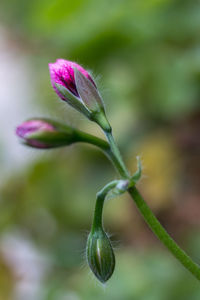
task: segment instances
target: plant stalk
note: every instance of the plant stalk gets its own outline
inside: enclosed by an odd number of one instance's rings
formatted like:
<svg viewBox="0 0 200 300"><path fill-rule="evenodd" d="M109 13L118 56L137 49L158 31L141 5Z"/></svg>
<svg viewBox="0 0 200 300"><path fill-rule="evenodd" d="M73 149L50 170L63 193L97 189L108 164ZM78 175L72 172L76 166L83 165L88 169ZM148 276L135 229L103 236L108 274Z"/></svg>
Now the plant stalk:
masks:
<svg viewBox="0 0 200 300"><path fill-rule="evenodd" d="M118 182L118 180L115 180L109 183L98 192L96 196L96 202L95 206L93 222L92 226L92 230L91 230L93 233L98 229L103 227L102 220L102 216L104 201L108 193L111 189L115 187Z"/></svg>
<svg viewBox="0 0 200 300"><path fill-rule="evenodd" d="M200 280L200 267L180 248L160 223L142 197L135 186L130 188L129 188L128 192L135 203L140 213L143 217L145 221L157 237L179 261L179 262L199 280ZM105 132L109 145L110 143L110 148L111 152L110 159L115 167L118 171L122 178L130 179L129 173L122 159L118 148L111 133ZM107 156L109 153L107 150Z"/></svg>

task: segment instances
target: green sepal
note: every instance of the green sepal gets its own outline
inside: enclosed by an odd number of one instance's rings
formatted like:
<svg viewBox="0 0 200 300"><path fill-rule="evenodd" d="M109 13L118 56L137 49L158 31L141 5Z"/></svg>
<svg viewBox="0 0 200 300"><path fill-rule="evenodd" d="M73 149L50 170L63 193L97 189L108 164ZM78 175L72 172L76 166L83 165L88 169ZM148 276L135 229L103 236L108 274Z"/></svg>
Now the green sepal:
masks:
<svg viewBox="0 0 200 300"><path fill-rule="evenodd" d="M71 106L77 110L82 113L88 118L90 119L91 115L91 113L87 108L83 102L79 98L75 96L66 88L62 85L55 83L55 85L60 94L64 97L66 102Z"/></svg>
<svg viewBox="0 0 200 300"><path fill-rule="evenodd" d="M107 235L102 228L98 228L97 230L93 232L91 231L88 237L86 251L87 261L91 270L100 282L104 283L112 276L115 266L115 258L113 249L110 241Z"/></svg>
<svg viewBox="0 0 200 300"><path fill-rule="evenodd" d="M103 101L97 89L93 83L76 68L74 68L74 70L75 82L78 93L85 105L91 112L96 112L102 110L104 110L104 106Z"/></svg>
<svg viewBox="0 0 200 300"><path fill-rule="evenodd" d="M135 184L139 181L142 175L142 165L141 160L139 156L136 157L137 161L137 169L136 171L131 178L131 181Z"/></svg>
<svg viewBox="0 0 200 300"><path fill-rule="evenodd" d="M29 135L29 136L27 139L27 143L25 142L28 146L29 145L28 142L30 140L35 140L38 142L40 142L51 148L66 146L71 144L75 142L75 137L66 133L62 132L46 132L43 131L35 133Z"/></svg>
<svg viewBox="0 0 200 300"><path fill-rule="evenodd" d="M104 132L111 132L112 130L112 129L109 123L105 114L105 111L103 110L102 110L92 113L90 119L95 122L102 128Z"/></svg>
<svg viewBox="0 0 200 300"><path fill-rule="evenodd" d="M76 86L78 93L85 105L91 113L90 117L90 121L91 120L97 123L103 130L107 132L111 132L111 127L106 117L105 112L104 104L102 99L98 91L98 90L92 82L86 77L76 68L74 68L75 80Z"/></svg>

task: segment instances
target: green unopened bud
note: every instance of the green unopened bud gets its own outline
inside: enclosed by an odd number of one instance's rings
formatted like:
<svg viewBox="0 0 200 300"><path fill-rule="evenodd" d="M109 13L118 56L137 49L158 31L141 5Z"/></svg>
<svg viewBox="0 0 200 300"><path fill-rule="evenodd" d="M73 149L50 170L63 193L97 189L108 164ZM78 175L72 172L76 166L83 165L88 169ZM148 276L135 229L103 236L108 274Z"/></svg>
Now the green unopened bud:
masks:
<svg viewBox="0 0 200 300"><path fill-rule="evenodd" d="M90 233L88 237L86 253L87 256L87 260L90 268L99 281L103 282L104 283L110 278L113 273L115 266L115 258L111 243L107 235L103 230L102 228L99 228L93 232Z"/></svg>

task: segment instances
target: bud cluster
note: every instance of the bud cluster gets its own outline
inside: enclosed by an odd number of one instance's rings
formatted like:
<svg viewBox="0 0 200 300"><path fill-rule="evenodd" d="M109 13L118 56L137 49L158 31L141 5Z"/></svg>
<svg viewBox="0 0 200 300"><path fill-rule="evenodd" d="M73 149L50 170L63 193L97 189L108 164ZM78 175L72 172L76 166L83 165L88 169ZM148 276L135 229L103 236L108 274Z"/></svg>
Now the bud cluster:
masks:
<svg viewBox="0 0 200 300"><path fill-rule="evenodd" d="M49 67L51 83L57 95L64 101L83 114L90 120L96 122L103 130L107 134L111 134L111 127L106 117L104 104L93 78L86 70L76 63L62 59L58 59L55 63L50 63ZM102 226L102 214L104 201L107 196L115 196L124 193L129 188L129 181L125 180L115 180L104 187L97 195L95 211L93 223L91 231L88 237L86 251L87 261L91 270L100 282L104 283L112 276L115 266L115 258L112 246L110 241ZM86 142L100 147L107 155L111 155L111 149L109 144L105 141L61 123L45 118L35 118L26 121L19 125L16 130L17 135L25 145L40 149L48 149L65 146L69 145L76 142ZM136 180L139 175L137 173L134 178Z"/></svg>
<svg viewBox="0 0 200 300"><path fill-rule="evenodd" d="M128 191L145 220L154 233L180 262L200 281L200 269L198 265L179 247L162 226L143 199L135 186L140 179L142 174L142 166L140 158L137 156L137 171L131 176L122 159L118 148L112 135L112 129L106 117L104 105L96 85L92 77L86 70L76 63L62 59L58 59L55 63L50 63L49 67L52 86L58 96L63 100L85 116L90 120L97 123L104 132L108 142L86 133L73 128L48 119L32 119L25 122L17 127L16 132L25 145L37 148L44 149L66 146L76 142L86 142L101 148L112 162L118 171L122 179L113 181L105 185L104 188L97 193L93 222L91 231L88 237L86 251L87 261L92 272L100 282L104 283L112 276L115 266L115 258L112 246L108 236L103 229L102 220L103 205L105 200L122 194Z"/></svg>

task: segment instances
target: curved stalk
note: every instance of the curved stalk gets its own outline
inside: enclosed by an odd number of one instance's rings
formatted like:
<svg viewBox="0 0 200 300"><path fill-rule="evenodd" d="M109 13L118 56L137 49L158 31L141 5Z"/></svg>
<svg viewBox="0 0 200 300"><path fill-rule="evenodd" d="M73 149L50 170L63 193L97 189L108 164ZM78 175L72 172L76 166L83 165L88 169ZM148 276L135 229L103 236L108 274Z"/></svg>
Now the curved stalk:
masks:
<svg viewBox="0 0 200 300"><path fill-rule="evenodd" d="M119 181L117 180L115 180L109 183L97 193L96 200L94 215L92 227L91 232L95 232L98 228L102 228L102 216L104 201L106 197L106 196L110 190L116 186Z"/></svg>
<svg viewBox="0 0 200 300"><path fill-rule="evenodd" d="M179 261L186 268L200 281L200 267L181 249L163 227L153 213L140 194L136 187L131 187L128 191L131 197L134 201L139 211L144 218L145 221L157 237ZM107 155L122 178L126 179L130 179L129 173L122 159L118 148L111 133L109 132L105 132L108 142L89 134L80 131L77 133L80 141L89 143L98 147ZM97 199L95 209L95 220L96 220L93 224L92 228L99 226L102 226L102 213L105 197L107 193L116 183L113 181L104 187L97 195Z"/></svg>
<svg viewBox="0 0 200 300"><path fill-rule="evenodd" d="M108 133L107 134L107 138L109 141L109 143L102 139L90 134L86 133L82 131L76 130L75 134L78 142L82 142L90 144L95 146L101 149L106 155L112 163L121 176L121 177L126 178L130 175L129 174L122 160L118 149L116 145L115 144L113 137L112 139L112 134Z"/></svg>
<svg viewBox="0 0 200 300"><path fill-rule="evenodd" d="M110 147L108 143L104 140L95 136L92 135L84 132L82 131L76 130L75 134L78 142L82 142L91 144L98 147L108 155L109 152L110 154Z"/></svg>
<svg viewBox="0 0 200 300"><path fill-rule="evenodd" d="M160 223L153 213L140 194L136 187L134 187L129 189L129 193L134 201L138 209L148 225L161 242L165 245L172 254L178 259L181 264L185 266L199 281L200 279L200 267L181 249L173 239L167 232Z"/></svg>
<svg viewBox="0 0 200 300"><path fill-rule="evenodd" d="M179 261L184 267L188 270L200 281L200 267L180 248L160 223L142 197L136 187L132 187L128 190L131 197L134 201L140 213L144 218L145 221L157 237L168 249ZM112 154L110 158L113 164L118 171L122 178L130 179L129 173L122 159L118 148L111 133L104 132L110 145L111 152Z"/></svg>
<svg viewBox="0 0 200 300"><path fill-rule="evenodd" d="M114 165L117 170L121 176L122 178L129 179L130 177L130 175L123 161L119 150L116 144L112 134L111 132L104 132L108 141L108 142L110 146L111 157L110 158Z"/></svg>

